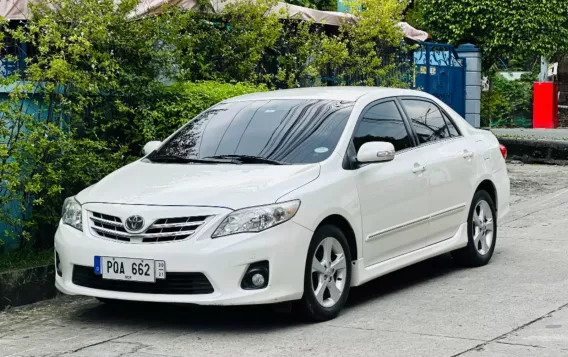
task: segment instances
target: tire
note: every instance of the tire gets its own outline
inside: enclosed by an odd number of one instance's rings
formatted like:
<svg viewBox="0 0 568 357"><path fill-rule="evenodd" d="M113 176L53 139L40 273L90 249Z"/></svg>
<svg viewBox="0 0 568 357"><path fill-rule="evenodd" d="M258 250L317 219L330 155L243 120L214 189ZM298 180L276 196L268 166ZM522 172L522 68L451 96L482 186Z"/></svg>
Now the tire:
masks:
<svg viewBox="0 0 568 357"><path fill-rule="evenodd" d="M494 202L490 195L484 190L479 190L474 195L468 216L467 226L468 234L468 245L464 248L455 251L451 253L455 261L462 266L473 267L479 267L488 264L494 252L497 239L497 232L496 211ZM483 217L479 217L481 209ZM490 211L489 215L486 211Z"/></svg>
<svg viewBox="0 0 568 357"><path fill-rule="evenodd" d="M350 289L352 265L348 241L343 232L334 225L324 225L316 229L309 246L304 275L304 293L302 298L296 305L296 309L300 312L303 319L313 322L322 322L335 318L343 307L347 299ZM331 252L329 256L333 266L329 265L325 255L327 251ZM314 265L314 257L320 264ZM315 265L320 272L314 270ZM316 295L316 291L322 293Z"/></svg>

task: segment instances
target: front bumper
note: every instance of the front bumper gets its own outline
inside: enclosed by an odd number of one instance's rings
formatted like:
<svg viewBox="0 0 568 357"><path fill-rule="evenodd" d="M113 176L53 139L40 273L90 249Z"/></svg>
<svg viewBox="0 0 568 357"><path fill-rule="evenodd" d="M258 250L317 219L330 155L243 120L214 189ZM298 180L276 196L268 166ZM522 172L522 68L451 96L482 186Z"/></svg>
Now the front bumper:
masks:
<svg viewBox="0 0 568 357"><path fill-rule="evenodd" d="M303 293L304 272L308 248L313 232L293 222L293 220L259 233L253 234L240 234L214 239L209 238L217 225L212 223L186 240L160 243L128 243L96 237L85 226L84 233L61 223L55 235L55 249L59 255L62 277L56 275L56 288L62 292L71 295L82 295L112 299L156 302L191 303L206 305L239 305L272 303L300 299ZM94 256L107 256L161 260L166 261L166 277L169 272L188 272L203 273L213 286L214 292L209 294L185 295L137 293L95 289L73 284L73 269L75 265L94 267ZM269 262L269 283L266 288L259 290L242 290L241 281L248 267L252 263L265 260Z"/></svg>

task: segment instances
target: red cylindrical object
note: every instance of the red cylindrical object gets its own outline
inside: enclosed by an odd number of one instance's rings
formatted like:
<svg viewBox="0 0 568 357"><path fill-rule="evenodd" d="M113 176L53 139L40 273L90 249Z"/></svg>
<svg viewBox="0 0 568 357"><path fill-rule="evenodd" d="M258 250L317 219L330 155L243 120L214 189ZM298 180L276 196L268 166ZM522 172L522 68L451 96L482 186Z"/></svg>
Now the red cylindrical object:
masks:
<svg viewBox="0 0 568 357"><path fill-rule="evenodd" d="M558 85L553 82L534 82L534 97L533 120L533 128L558 128Z"/></svg>

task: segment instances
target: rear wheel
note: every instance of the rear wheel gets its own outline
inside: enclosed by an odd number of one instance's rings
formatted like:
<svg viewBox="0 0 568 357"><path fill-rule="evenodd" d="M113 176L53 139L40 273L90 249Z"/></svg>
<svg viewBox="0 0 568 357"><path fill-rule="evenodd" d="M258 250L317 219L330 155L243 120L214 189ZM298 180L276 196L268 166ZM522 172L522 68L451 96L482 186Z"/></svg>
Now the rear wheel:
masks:
<svg viewBox="0 0 568 357"><path fill-rule="evenodd" d="M316 230L309 247L305 271L304 292L303 298L298 303L304 317L311 321L319 322L329 320L336 317L346 302L350 288L351 274L351 256L347 239L340 229L332 225L323 225Z"/></svg>
<svg viewBox="0 0 568 357"><path fill-rule="evenodd" d="M465 248L452 252L453 258L460 264L465 266L476 267L486 265L490 260L493 254L495 248L497 236L496 212L494 202L490 195L484 190L479 190L474 196L468 217L468 244Z"/></svg>

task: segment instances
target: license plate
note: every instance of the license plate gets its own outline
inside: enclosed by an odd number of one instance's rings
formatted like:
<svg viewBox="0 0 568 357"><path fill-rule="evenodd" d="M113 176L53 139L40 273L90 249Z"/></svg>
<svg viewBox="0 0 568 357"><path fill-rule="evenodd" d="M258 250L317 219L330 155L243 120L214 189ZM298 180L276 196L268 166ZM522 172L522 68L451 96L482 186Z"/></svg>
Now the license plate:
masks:
<svg viewBox="0 0 568 357"><path fill-rule="evenodd" d="M156 279L165 279L165 262L147 259L140 259L113 257L107 257L95 256L94 272L98 275L102 275L103 280L104 279L145 282L155 282Z"/></svg>

